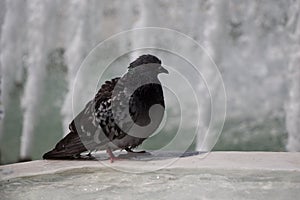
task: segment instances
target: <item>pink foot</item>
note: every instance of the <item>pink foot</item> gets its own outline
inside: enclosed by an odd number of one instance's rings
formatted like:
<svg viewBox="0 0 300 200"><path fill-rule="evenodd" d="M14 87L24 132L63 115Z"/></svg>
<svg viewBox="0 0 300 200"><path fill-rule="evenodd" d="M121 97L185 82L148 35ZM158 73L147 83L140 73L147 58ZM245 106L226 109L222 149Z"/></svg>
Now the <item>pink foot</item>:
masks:
<svg viewBox="0 0 300 200"><path fill-rule="evenodd" d="M115 157L110 148L107 148L106 151L110 158L110 162L112 163L117 160L121 160L119 158Z"/></svg>

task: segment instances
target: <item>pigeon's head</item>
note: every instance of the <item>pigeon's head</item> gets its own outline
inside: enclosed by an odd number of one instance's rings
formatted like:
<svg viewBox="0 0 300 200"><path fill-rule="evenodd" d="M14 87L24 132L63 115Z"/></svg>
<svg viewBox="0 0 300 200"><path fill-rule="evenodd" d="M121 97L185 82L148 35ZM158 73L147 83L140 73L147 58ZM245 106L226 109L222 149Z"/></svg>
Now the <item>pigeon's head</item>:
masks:
<svg viewBox="0 0 300 200"><path fill-rule="evenodd" d="M128 68L129 70L138 71L142 70L143 71L146 73L149 73L157 75L161 73L165 73L168 74L168 71L164 68L161 65L161 60L159 59L155 56L148 54L147 55L143 55L141 56L131 63L130 64Z"/></svg>

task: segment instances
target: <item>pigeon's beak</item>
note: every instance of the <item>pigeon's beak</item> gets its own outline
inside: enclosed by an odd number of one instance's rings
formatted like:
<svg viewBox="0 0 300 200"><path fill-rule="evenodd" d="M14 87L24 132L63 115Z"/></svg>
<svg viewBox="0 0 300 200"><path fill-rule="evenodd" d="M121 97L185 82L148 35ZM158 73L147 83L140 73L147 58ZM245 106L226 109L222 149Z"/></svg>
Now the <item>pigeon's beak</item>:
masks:
<svg viewBox="0 0 300 200"><path fill-rule="evenodd" d="M164 73L169 74L169 73L166 69L161 66L159 68L159 73Z"/></svg>

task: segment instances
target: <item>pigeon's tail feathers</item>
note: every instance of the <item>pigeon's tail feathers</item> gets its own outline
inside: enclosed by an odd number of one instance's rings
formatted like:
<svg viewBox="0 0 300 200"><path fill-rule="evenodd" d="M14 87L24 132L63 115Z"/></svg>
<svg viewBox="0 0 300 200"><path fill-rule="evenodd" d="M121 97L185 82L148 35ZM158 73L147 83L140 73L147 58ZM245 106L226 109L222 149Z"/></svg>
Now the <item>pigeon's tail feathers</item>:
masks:
<svg viewBox="0 0 300 200"><path fill-rule="evenodd" d="M43 159L73 159L79 156L80 154L81 153L87 151L86 147L83 144L80 139L80 138L77 133L71 132L66 136L62 139L62 140L58 142L54 149L48 152L43 155Z"/></svg>
<svg viewBox="0 0 300 200"><path fill-rule="evenodd" d="M76 158L76 155L74 154L67 153L63 151L59 151L55 149L52 150L48 152L43 155L43 159L72 159Z"/></svg>

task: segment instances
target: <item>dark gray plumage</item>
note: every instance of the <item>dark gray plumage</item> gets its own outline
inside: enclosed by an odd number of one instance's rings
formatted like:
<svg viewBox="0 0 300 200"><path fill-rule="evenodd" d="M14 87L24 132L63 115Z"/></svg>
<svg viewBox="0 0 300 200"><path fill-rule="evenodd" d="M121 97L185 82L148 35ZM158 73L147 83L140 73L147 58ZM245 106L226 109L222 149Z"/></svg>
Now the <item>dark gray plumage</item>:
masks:
<svg viewBox="0 0 300 200"><path fill-rule="evenodd" d="M81 153L87 151L107 150L112 162L114 157L112 150L123 149L132 153L132 149L138 146L154 132L161 122L164 112L164 98L161 84L157 77L159 73L168 73L168 71L161 66L161 61L156 57L152 55L142 55L128 66L128 72L122 77L115 78L104 83L96 94L94 99L88 102L85 108L75 118L69 126L70 133L57 143L54 149L43 155L43 159L70 159L79 158ZM159 105L158 109L152 109L155 105Z"/></svg>

